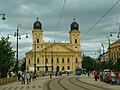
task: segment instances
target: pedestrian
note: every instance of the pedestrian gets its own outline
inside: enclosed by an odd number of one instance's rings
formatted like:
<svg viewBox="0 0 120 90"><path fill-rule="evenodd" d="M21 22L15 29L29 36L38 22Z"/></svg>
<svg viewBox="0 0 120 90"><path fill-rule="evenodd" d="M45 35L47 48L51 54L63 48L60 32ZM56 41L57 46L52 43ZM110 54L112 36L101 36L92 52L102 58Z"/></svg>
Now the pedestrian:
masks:
<svg viewBox="0 0 120 90"><path fill-rule="evenodd" d="M30 73L27 71L26 76L27 84L29 84L30 77Z"/></svg>
<svg viewBox="0 0 120 90"><path fill-rule="evenodd" d="M98 71L96 70L95 69L94 74L95 81L97 81L98 77Z"/></svg>
<svg viewBox="0 0 120 90"><path fill-rule="evenodd" d="M32 75L33 80L35 80L36 76L36 74L34 72Z"/></svg>
<svg viewBox="0 0 120 90"><path fill-rule="evenodd" d="M52 71L50 74L50 79L52 79Z"/></svg>
<svg viewBox="0 0 120 90"><path fill-rule="evenodd" d="M22 72L22 84L25 84L25 74L26 73Z"/></svg>
<svg viewBox="0 0 120 90"><path fill-rule="evenodd" d="M18 76L18 81L20 81L20 80L21 75L19 71Z"/></svg>
<svg viewBox="0 0 120 90"><path fill-rule="evenodd" d="M32 73L33 72L28 73L30 74L29 82L31 83Z"/></svg>
<svg viewBox="0 0 120 90"><path fill-rule="evenodd" d="M88 74L88 78L90 75L90 69L87 74Z"/></svg>
<svg viewBox="0 0 120 90"><path fill-rule="evenodd" d="M9 73L9 77L11 77L11 72L9 71L8 75Z"/></svg>
<svg viewBox="0 0 120 90"><path fill-rule="evenodd" d="M119 72L117 71L115 72L115 76L117 83L118 85L119 83L118 79L119 77Z"/></svg>

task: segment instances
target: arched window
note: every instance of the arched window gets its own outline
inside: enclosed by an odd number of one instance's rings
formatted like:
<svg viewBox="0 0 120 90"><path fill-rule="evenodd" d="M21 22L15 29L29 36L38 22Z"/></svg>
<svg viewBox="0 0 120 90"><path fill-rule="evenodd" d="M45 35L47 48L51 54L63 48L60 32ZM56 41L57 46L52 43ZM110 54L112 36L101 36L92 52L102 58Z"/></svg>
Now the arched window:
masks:
<svg viewBox="0 0 120 90"><path fill-rule="evenodd" d="M39 63L39 58L37 58L37 63Z"/></svg>
<svg viewBox="0 0 120 90"><path fill-rule="evenodd" d="M64 58L62 58L62 63L64 63Z"/></svg>
<svg viewBox="0 0 120 90"><path fill-rule="evenodd" d="M39 43L39 38L37 38L37 43Z"/></svg>
<svg viewBox="0 0 120 90"><path fill-rule="evenodd" d="M77 39L75 39L75 45L77 43Z"/></svg>
<svg viewBox="0 0 120 90"><path fill-rule="evenodd" d="M76 63L78 63L77 57L76 59Z"/></svg>
<svg viewBox="0 0 120 90"><path fill-rule="evenodd" d="M64 66L62 66L62 70L64 70Z"/></svg>
<svg viewBox="0 0 120 90"><path fill-rule="evenodd" d="M57 63L59 63L59 59L57 57Z"/></svg>
<svg viewBox="0 0 120 90"><path fill-rule="evenodd" d="M53 57L51 60L51 63L53 63Z"/></svg>
<svg viewBox="0 0 120 90"><path fill-rule="evenodd" d="M29 60L29 65L30 63L30 58Z"/></svg>
<svg viewBox="0 0 120 90"><path fill-rule="evenodd" d="M70 70L70 66L69 67L68 65L67 70Z"/></svg>
<svg viewBox="0 0 120 90"><path fill-rule="evenodd" d="M68 63L70 63L69 57L67 60Z"/></svg>
<svg viewBox="0 0 120 90"><path fill-rule="evenodd" d="M46 57L46 62L44 63L48 63L48 59Z"/></svg>

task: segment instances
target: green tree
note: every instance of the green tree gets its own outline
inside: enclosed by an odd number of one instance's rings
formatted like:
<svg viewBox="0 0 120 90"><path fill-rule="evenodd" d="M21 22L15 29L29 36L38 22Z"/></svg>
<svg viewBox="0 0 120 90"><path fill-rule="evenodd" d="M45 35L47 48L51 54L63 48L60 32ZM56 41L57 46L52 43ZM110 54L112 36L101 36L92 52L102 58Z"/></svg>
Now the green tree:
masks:
<svg viewBox="0 0 120 90"><path fill-rule="evenodd" d="M89 70L94 70L96 67L96 63L95 59L92 58L88 56L84 56L83 59L83 64L82 68L86 68L87 72Z"/></svg>
<svg viewBox="0 0 120 90"><path fill-rule="evenodd" d="M25 71L26 67L26 65L25 60L21 66L21 71Z"/></svg>
<svg viewBox="0 0 120 90"><path fill-rule="evenodd" d="M1 37L0 44L0 77L2 78L7 77L7 73L11 66L13 66L14 55L15 55L14 51L13 51L11 46L11 42L8 41L8 38Z"/></svg>
<svg viewBox="0 0 120 90"><path fill-rule="evenodd" d="M114 70L120 71L120 58L118 58L114 64L113 68L114 66Z"/></svg>

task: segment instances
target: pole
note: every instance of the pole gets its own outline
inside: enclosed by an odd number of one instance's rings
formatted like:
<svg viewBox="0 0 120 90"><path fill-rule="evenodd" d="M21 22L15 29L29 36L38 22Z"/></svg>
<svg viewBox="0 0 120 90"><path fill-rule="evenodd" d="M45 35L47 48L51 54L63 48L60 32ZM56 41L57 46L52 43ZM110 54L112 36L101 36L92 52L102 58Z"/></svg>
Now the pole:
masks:
<svg viewBox="0 0 120 90"><path fill-rule="evenodd" d="M108 47L109 50L108 51L108 58L110 61L110 38L108 38L109 49Z"/></svg>
<svg viewBox="0 0 120 90"><path fill-rule="evenodd" d="M17 50L16 54L17 64L17 75L18 73L18 35L19 29L17 27L17 34L16 32L17 36L17 48L16 46Z"/></svg>
<svg viewBox="0 0 120 90"><path fill-rule="evenodd" d="M53 50L52 52L52 56L51 60L52 68L52 74L53 72Z"/></svg>
<svg viewBox="0 0 120 90"><path fill-rule="evenodd" d="M34 74L36 74L36 43L35 41L34 48Z"/></svg>

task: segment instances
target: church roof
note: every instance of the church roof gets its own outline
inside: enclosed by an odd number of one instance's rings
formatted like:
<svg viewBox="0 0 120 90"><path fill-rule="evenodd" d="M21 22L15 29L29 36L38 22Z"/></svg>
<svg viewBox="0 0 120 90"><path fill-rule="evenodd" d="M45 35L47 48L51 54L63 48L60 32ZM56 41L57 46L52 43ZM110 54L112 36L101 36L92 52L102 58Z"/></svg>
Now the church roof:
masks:
<svg viewBox="0 0 120 90"><path fill-rule="evenodd" d="M41 30L42 29L42 25L40 21L39 22L37 17L37 21L34 22L33 28L34 30L39 29Z"/></svg>
<svg viewBox="0 0 120 90"><path fill-rule="evenodd" d="M71 26L71 30L79 30L79 26L77 22L76 22L74 17L74 22L72 22Z"/></svg>

